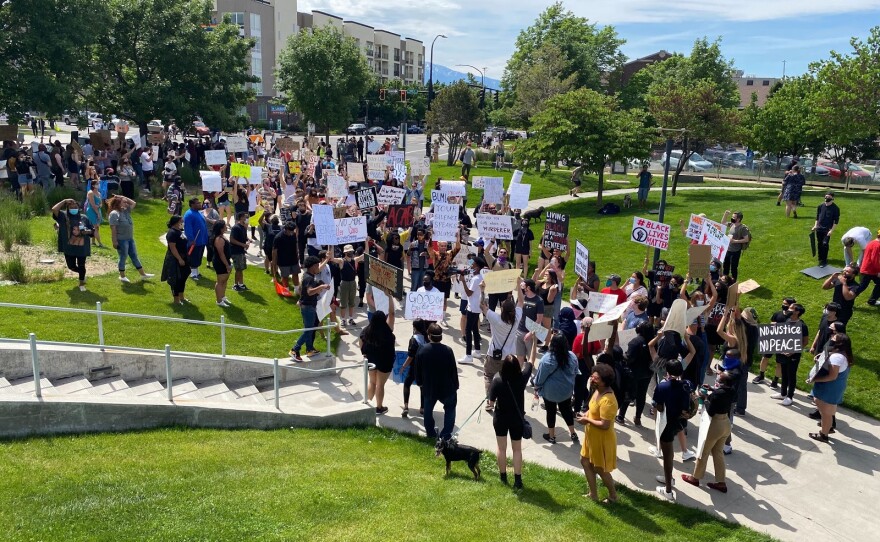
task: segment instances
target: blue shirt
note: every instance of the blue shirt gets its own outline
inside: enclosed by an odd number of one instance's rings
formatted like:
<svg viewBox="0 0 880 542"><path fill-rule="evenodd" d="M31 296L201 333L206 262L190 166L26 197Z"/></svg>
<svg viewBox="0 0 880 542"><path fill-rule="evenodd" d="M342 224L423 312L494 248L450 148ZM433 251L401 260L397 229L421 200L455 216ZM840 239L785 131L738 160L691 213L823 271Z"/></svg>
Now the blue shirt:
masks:
<svg viewBox="0 0 880 542"><path fill-rule="evenodd" d="M198 246L207 246L208 242L208 232L206 220L200 212L190 209L184 214L184 231L186 238L190 240L191 244Z"/></svg>
<svg viewBox="0 0 880 542"><path fill-rule="evenodd" d="M682 381L676 380L665 379L657 385L653 398L653 404L658 405L662 404L667 415L667 420L677 419L682 412L689 409L690 403L689 392L685 389Z"/></svg>
<svg viewBox="0 0 880 542"><path fill-rule="evenodd" d="M540 395L547 400L554 402L560 402L571 396L574 390L574 384L575 376L579 374L577 358L574 353L568 351L568 362L565 367L559 367L554 355L550 352L544 354L539 363L534 379L535 388L540 391Z"/></svg>
<svg viewBox="0 0 880 542"><path fill-rule="evenodd" d="M651 178L652 180L652 174L647 171L643 171L639 173L639 189L646 189L650 188Z"/></svg>

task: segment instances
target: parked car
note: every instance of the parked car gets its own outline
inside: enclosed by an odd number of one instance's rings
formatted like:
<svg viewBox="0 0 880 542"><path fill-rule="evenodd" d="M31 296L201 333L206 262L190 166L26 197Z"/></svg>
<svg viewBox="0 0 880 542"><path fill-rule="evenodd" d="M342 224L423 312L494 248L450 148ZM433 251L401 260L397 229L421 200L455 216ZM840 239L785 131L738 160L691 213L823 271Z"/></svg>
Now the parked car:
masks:
<svg viewBox="0 0 880 542"><path fill-rule="evenodd" d="M683 171L700 172L704 172L712 170L715 166L710 162L706 160L699 154L693 153L690 157ZM670 156L670 169L673 170L677 168L682 155L682 150L672 150ZM665 165L666 157L665 151L661 156L661 164Z"/></svg>
<svg viewBox="0 0 880 542"><path fill-rule="evenodd" d="M385 128L384 128L380 126L372 126L367 130L367 134L370 135L384 135L386 132Z"/></svg>
<svg viewBox="0 0 880 542"><path fill-rule="evenodd" d="M208 136L211 132L209 127L203 122L198 120L192 122L191 128L190 132L198 136Z"/></svg>
<svg viewBox="0 0 880 542"><path fill-rule="evenodd" d="M155 119L147 122L147 128L148 132L153 133L157 133L165 131L165 127L161 120Z"/></svg>
<svg viewBox="0 0 880 542"><path fill-rule="evenodd" d="M864 182L870 181L872 176L871 173L850 162L847 166L853 180L856 180ZM836 178L840 178L842 177L839 163L831 161L820 161L819 165L829 170L829 176Z"/></svg>
<svg viewBox="0 0 880 542"><path fill-rule="evenodd" d="M512 131L504 131L499 133L499 137L503 140L514 140L519 139L520 135L516 132Z"/></svg>
<svg viewBox="0 0 880 542"><path fill-rule="evenodd" d="M746 168L748 165L748 160L746 154L742 152L727 152L721 156L721 165L724 167L741 168Z"/></svg>
<svg viewBox="0 0 880 542"><path fill-rule="evenodd" d="M365 124L355 123L348 126L346 130L346 135L361 135L365 134L366 130Z"/></svg>
<svg viewBox="0 0 880 542"><path fill-rule="evenodd" d="M423 134L424 130L419 126L414 124L408 126L407 131L408 134Z"/></svg>
<svg viewBox="0 0 880 542"><path fill-rule="evenodd" d="M717 146L705 150L702 154L703 158L708 161L712 162L714 164L719 165L724 157L727 153L721 146Z"/></svg>

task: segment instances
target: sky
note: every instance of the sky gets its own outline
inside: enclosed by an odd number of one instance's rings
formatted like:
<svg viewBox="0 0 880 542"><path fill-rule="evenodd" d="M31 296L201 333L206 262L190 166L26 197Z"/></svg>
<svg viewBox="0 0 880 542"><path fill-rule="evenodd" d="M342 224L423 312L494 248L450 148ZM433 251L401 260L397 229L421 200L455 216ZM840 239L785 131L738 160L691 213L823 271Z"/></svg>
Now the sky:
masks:
<svg viewBox="0 0 880 542"><path fill-rule="evenodd" d="M706 37L710 39L722 38L722 53L747 75L762 77L781 77L785 63L785 74L791 76L807 72L810 62L829 57L829 51L848 52L850 37L867 38L872 25L880 25L880 0L680 0L673 4L649 0L569 0L563 3L567 9L599 26L612 25L626 42L621 50L631 60L662 50L689 53L695 39ZM487 69L486 76L500 79L508 59L513 52L518 31L529 26L551 2L547 0L468 1L464 0L402 0L395 2L336 0L298 0L300 12L316 9L424 41L426 48L426 61L430 60L430 45L436 34L444 34L448 39L438 38L434 49L434 63L452 68L459 63ZM454 68L467 72L469 68Z"/></svg>

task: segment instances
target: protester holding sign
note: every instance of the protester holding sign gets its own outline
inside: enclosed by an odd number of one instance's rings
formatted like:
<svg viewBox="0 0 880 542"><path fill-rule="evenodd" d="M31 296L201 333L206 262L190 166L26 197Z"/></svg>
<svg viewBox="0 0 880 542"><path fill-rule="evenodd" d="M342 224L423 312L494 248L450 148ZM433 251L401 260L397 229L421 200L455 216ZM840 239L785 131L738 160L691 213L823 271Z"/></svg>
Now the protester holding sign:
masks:
<svg viewBox="0 0 880 542"><path fill-rule="evenodd" d="M801 350L784 354L782 353L776 354L776 362L781 365L781 388L778 394L771 396L774 399L782 399L782 406L789 406L793 404L793 400L796 383L798 367L801 359ZM789 307L791 312L786 323L791 324L800 323L802 332L801 348L809 339L809 334L807 324L800 319L805 311L804 307L800 304L796 303Z"/></svg>
<svg viewBox="0 0 880 542"><path fill-rule="evenodd" d="M487 266L484 258L473 258L471 265L472 275L466 282L462 282L462 286L467 297L466 318L464 333L466 352L465 356L459 360L459 363L472 363L474 356L480 357L481 341L479 330L479 318L482 295L482 288L483 278L481 271Z"/></svg>
<svg viewBox="0 0 880 542"><path fill-rule="evenodd" d="M515 257L515 265L517 269L522 269L522 276L528 276L529 260L531 249L531 243L535 238L533 232L529 229L529 220L521 220L520 229L514 235L513 249Z"/></svg>
<svg viewBox="0 0 880 542"><path fill-rule="evenodd" d="M516 355L521 359L533 358L533 347L535 342L534 335L530 333L526 326L526 318L530 319L534 322L542 322L545 309L544 301L537 293L537 288L534 280L527 279L520 282L520 289L522 293L518 298L518 305L522 311L522 317L517 327L516 344Z"/></svg>

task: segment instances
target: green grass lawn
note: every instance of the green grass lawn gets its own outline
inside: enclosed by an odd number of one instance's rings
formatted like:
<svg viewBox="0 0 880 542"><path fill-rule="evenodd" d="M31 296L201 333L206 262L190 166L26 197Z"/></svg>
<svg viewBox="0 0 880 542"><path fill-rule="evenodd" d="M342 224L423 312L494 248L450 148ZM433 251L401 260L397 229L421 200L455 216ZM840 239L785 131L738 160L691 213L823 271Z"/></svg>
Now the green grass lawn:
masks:
<svg viewBox="0 0 880 542"><path fill-rule="evenodd" d="M676 271L686 275L688 239L681 235L678 223L681 218L687 223L690 214L703 212L718 221L726 209L743 211L745 224L751 228L754 240L741 259L739 280L755 279L762 287L742 297L741 306L755 306L761 322L767 322L783 297L792 296L807 308L804 320L808 325L812 341L825 304L832 299L832 291L821 290L822 282L800 273L801 269L816 265L816 258L811 256L808 235L823 193L819 191L805 191L799 219L784 219L784 208L775 206L776 191L681 191L674 197L668 196L665 222L673 226L673 238L668 251L662 252L662 257L677 267ZM642 268L647 248L629 240L633 216L657 217L633 208L625 209L617 216L604 216L596 213L595 199L582 199L555 206L553 210L571 215L570 241L578 240L590 250L590 258L597 263L597 272L603 280L609 273L617 273L625 279L633 272ZM875 339L880 333L880 309L866 305L867 294L863 293L857 300L848 331L853 341L856 362L845 395L845 405L874 417L880 417L880 349L875 347ZM843 216L832 241L829 264L840 267L844 266L840 235L857 224L875 230L879 225L876 210L880 197L872 194L839 192L835 198ZM811 364L808 355L800 364L799 389L808 390L804 382ZM565 300L576 278L572 262L566 267ZM533 224L532 228L537 240L543 231L543 223ZM653 191L649 200L655 209L659 201L659 191ZM607 199L621 204L621 195ZM532 271L537 262L535 255L532 259Z"/></svg>
<svg viewBox="0 0 880 542"><path fill-rule="evenodd" d="M225 310L215 305L215 273L202 266L203 280L197 283L188 280L186 294L193 304L181 306L172 305L169 287L159 279L166 248L159 239L167 230L168 216L164 202L156 200L141 200L133 212L138 253L145 270L157 274L153 280L140 281L129 260L127 274L132 280L131 284L120 284L115 271L101 276L87 276L88 291L80 292L75 277L52 283L0 287L0 301L17 303L94 309L99 300L106 311L126 312L219 322L222 314L228 323L279 330L302 328L301 313L293 301L276 295L270 280L261 267L249 266L245 273L245 282L251 290L241 293L233 291L230 284L227 294L234 306ZM220 353L220 332L218 328L114 317L104 317L105 344L161 348L167 343L175 350ZM0 308L0 336L11 338L27 338L28 332L36 332L38 339L96 344L98 339L95 316ZM227 329L227 354L267 357L285 357L297 335L276 335ZM51 216L31 219L35 243L53 247L56 237ZM116 251L111 248L93 248L93 252L99 252L115 259ZM102 239L108 247L111 241L109 225L102 228ZM319 337L315 347L323 351L327 343Z"/></svg>
<svg viewBox="0 0 880 542"><path fill-rule="evenodd" d="M464 464L455 462L451 476L444 476L445 464L422 438L371 428L344 430L287 430L269 431L164 430L135 433L40 438L0 443L0 509L7 519L4 540L213 540L217 541L268 540L551 540L564 539L622 541L640 540L745 541L770 540L768 536L714 518L705 512L664 502L633 490L620 487L620 501L613 505L598 505L582 497L586 490L583 476L527 464L524 469L524 490L519 494L498 481L494 457L487 453L482 456L483 479L475 482Z"/></svg>

